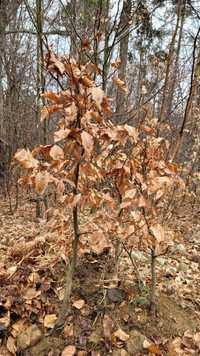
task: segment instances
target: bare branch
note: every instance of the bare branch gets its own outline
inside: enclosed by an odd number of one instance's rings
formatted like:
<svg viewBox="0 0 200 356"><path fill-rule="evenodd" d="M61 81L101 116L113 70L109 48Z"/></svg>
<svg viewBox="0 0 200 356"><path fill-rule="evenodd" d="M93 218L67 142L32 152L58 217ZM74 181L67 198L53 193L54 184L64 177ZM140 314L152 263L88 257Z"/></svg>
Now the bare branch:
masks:
<svg viewBox="0 0 200 356"><path fill-rule="evenodd" d="M5 35L16 34L26 34L37 35L37 32L35 31L30 30L26 29L20 29L18 30L9 30L4 32ZM66 31L56 30L52 31L42 32L42 36L43 35L47 36L52 35L65 36L69 36Z"/></svg>

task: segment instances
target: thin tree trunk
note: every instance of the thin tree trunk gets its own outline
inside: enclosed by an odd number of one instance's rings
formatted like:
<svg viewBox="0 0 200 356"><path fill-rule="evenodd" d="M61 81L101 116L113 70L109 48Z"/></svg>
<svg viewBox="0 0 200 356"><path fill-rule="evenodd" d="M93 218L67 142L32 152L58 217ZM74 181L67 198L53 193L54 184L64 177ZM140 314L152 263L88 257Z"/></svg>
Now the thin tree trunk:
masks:
<svg viewBox="0 0 200 356"><path fill-rule="evenodd" d="M4 31L5 29L3 23L3 16L4 18L3 12L1 8L2 5L0 5L0 136L3 137L4 137L4 128L3 117L4 119L3 110L4 107L3 102L3 63L3 59L2 57L4 45Z"/></svg>
<svg viewBox="0 0 200 356"><path fill-rule="evenodd" d="M167 101L166 118L168 118L171 112L172 108L173 101L174 95L174 91L177 78L178 68L179 59L180 53L181 43L182 39L184 22L185 16L185 3L184 1L183 7L181 11L181 20L179 32L178 41L176 52L176 57L174 65L174 69L173 69L171 77L172 77L171 83L171 87L169 89L169 93Z"/></svg>
<svg viewBox="0 0 200 356"><path fill-rule="evenodd" d="M109 30L108 25L106 22L105 29L105 34L104 51L104 62L103 64L102 87L103 90L106 91L107 78L109 69ZM107 13L104 15L108 17L109 12L110 0L106 0L105 11Z"/></svg>
<svg viewBox="0 0 200 356"><path fill-rule="evenodd" d="M71 40L70 47L70 56L74 58L76 58L77 52L76 42L77 40L76 35L73 31L72 29L72 32L70 36ZM75 28L76 28L76 0L71 0L71 4L72 18L73 23Z"/></svg>
<svg viewBox="0 0 200 356"><path fill-rule="evenodd" d="M196 50L198 38L200 32L200 28L199 28L195 37L193 49L193 60L191 76L191 80L189 93L187 101L185 110L182 124L177 137L175 146L172 154L171 161L173 161L176 159L179 152L182 144L184 131L186 124L188 121L192 106L193 102L193 99L197 89L198 85L198 81L200 70L200 48L196 59Z"/></svg>
<svg viewBox="0 0 200 356"><path fill-rule="evenodd" d="M129 31L128 31L126 36L121 39L120 42L120 48L119 59L121 60L121 64L119 70L119 77L122 81L126 82L126 73L127 61L128 53L129 35ZM131 2L130 0L126 1L124 0L123 2L123 6L120 21L120 28L128 28L130 27L129 22L129 18L131 11ZM124 93L119 89L117 90L116 105L116 111L117 113L124 112L125 108L125 104L126 98Z"/></svg>
<svg viewBox="0 0 200 356"><path fill-rule="evenodd" d="M10 20L12 16L16 16L18 7L19 7L22 1L22 0L11 1L5 0L0 0L0 136L3 137L3 114L3 80L2 82L3 74L3 66L2 55L4 52L4 39L6 28L9 24Z"/></svg>
<svg viewBox="0 0 200 356"><path fill-rule="evenodd" d="M45 91L45 87L43 71L44 66L43 43L43 6L43 0L36 0L36 8L37 30L37 84L37 97L36 122L38 133L38 143L46 145L48 140L47 137L48 128L47 127L47 120L45 120L42 127L40 121L40 112L41 108L44 104L42 95ZM41 200L38 194L36 196L36 217L41 217L41 209L40 202ZM47 193L44 197L44 203L46 210L48 207L48 198Z"/></svg>
<svg viewBox="0 0 200 356"><path fill-rule="evenodd" d="M163 93L160 112L159 118L160 122L164 122L166 118L167 102L167 100L169 92L169 85L171 76L170 75L171 66L173 65L174 55L174 50L175 46L176 38L178 31L180 21L181 17L181 9L182 1L184 0L179 0L178 4L178 8L176 25L175 29L173 33L172 38L170 45L168 57L167 61L165 77Z"/></svg>
<svg viewBox="0 0 200 356"><path fill-rule="evenodd" d="M77 259L78 245L80 236L79 231L78 207L77 205L76 205L73 209L73 225L74 239L72 243L72 256L69 262L65 278L65 286L63 303L59 313L58 320L56 324L55 330L62 328L64 324L65 320L70 308L70 300L73 284L73 279L76 266ZM78 163L76 168L75 179L75 183L76 187L74 193L76 196L78 187L79 175L80 164Z"/></svg>
<svg viewBox="0 0 200 356"><path fill-rule="evenodd" d="M151 251L151 282L150 299L150 310L152 314L155 314L156 303L155 299L156 295L155 292L156 294L156 257L154 248L152 248Z"/></svg>
<svg viewBox="0 0 200 356"><path fill-rule="evenodd" d="M73 219L73 228L74 238L72 242L72 255L70 259L69 260L68 267L66 272L65 283L64 297L62 305L59 313L57 322L53 331L53 333L57 333L57 331L63 328L65 321L65 319L69 311L70 307L70 300L73 284L74 273L75 271L76 266L78 249L78 245L80 237L79 228L79 219L78 208L77 203L74 208L72 213ZM75 197L78 193L79 178L80 166L81 159L80 160L76 166L74 180L74 188L73 192ZM80 115L78 114L76 127L81 128L81 126ZM82 157L84 150L82 150L81 158Z"/></svg>

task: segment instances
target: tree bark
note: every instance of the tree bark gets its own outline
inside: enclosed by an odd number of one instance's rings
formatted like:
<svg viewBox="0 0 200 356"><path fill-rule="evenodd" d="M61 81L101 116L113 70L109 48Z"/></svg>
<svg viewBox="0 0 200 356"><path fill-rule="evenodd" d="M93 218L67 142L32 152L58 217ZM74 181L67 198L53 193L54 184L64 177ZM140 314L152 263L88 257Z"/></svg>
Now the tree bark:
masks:
<svg viewBox="0 0 200 356"><path fill-rule="evenodd" d="M183 118L182 124L177 137L176 142L173 153L172 154L171 161L173 161L176 159L181 147L183 139L184 131L186 124L188 121L191 110L193 103L193 99L197 90L198 86L198 80L200 72L200 48L196 59L195 57L196 47L198 36L200 32L200 28L199 27L195 40L193 54L193 61L191 77L191 81L189 93Z"/></svg>
<svg viewBox="0 0 200 356"><path fill-rule="evenodd" d="M45 120L42 128L40 121L40 114L41 108L44 104L42 97L45 89L43 70L44 65L43 44L43 0L36 0L36 10L37 32L37 75L36 84L37 88L36 117L36 123L38 135L38 144L44 143L42 144L47 145L47 120ZM37 193L36 198L36 217L41 217L41 209L39 196ZM48 208L48 199L46 194L44 198L45 207Z"/></svg>
<svg viewBox="0 0 200 356"><path fill-rule="evenodd" d="M181 15L182 2L186 0L179 0L178 4L177 19L175 29L173 33L170 45L167 61L165 76L164 86L160 112L159 119L160 122L164 122L166 118L167 104L169 92L170 86L169 88L171 76L170 73L171 67L173 66L174 56L174 52L175 44L179 26Z"/></svg>
<svg viewBox="0 0 200 356"><path fill-rule="evenodd" d="M126 36L121 39L120 42L120 48L119 59L121 60L121 64L119 70L119 77L122 81L126 82L126 74L127 62L128 52L129 36L129 32L128 30ZM123 6L121 14L119 30L121 29L128 28L130 27L129 23L131 10L131 1L129 0L125 1L125 0L123 2ZM125 109L126 97L124 93L119 89L117 90L116 105L116 112L119 113L124 111Z"/></svg>
<svg viewBox="0 0 200 356"><path fill-rule="evenodd" d="M166 105L167 106L166 113L166 118L168 118L171 112L173 103L174 93L175 86L178 72L178 66L180 53L182 37L183 33L183 29L185 16L185 1L181 10L181 19L179 33L178 38L178 42L176 50L176 57L173 70L172 71L171 78L171 82L169 85L169 93Z"/></svg>
<svg viewBox="0 0 200 356"><path fill-rule="evenodd" d="M19 7L22 1L23 0L18 0L14 1L10 0L0 0L0 137L4 137L5 136L4 127L3 116L4 118L3 109L3 104L4 106L3 99L3 91L4 93L3 86L3 59L2 55L4 52L4 44L6 27L8 26L10 21L13 16L16 16L18 7Z"/></svg>
<svg viewBox="0 0 200 356"><path fill-rule="evenodd" d="M150 299L150 312L153 314L155 314L156 306L155 294L156 290L156 257L154 248L152 248L151 251L151 282Z"/></svg>

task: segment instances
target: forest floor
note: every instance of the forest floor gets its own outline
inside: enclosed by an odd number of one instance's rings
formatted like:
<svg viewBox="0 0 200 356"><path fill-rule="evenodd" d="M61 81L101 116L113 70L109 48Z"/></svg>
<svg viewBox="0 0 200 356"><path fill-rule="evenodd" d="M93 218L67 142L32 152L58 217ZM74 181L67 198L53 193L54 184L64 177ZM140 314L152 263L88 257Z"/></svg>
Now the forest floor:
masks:
<svg viewBox="0 0 200 356"><path fill-rule="evenodd" d="M57 335L51 335L51 330L55 324L58 312L63 296L64 273L66 268L65 247L65 241L55 233L49 233L45 227L45 220L36 221L34 217L34 204L24 201L14 215L9 214L9 202L1 200L0 206L0 356L56 356L87 355L96 356L109 355L120 356L131 355L137 356L147 355L168 356L191 355L200 355L200 212L198 207L191 212L191 205L182 208L173 223L177 236L177 242L170 254L159 257L157 261L157 306L155 315L150 314L148 307L148 296L150 281L150 268L149 257L141 252L132 254L144 283L143 289L139 292L136 286L133 267L129 259L125 254L121 256L118 279L113 279L112 272L113 259L109 252L98 255L88 253L79 259L75 277L72 299L72 307L66 322L64 330Z"/></svg>

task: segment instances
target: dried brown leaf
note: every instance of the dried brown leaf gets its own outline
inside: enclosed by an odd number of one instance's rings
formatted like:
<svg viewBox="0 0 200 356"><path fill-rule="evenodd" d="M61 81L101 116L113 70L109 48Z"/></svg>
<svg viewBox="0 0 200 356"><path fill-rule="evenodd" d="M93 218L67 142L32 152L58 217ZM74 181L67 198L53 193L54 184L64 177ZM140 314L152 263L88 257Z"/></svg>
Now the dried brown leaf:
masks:
<svg viewBox="0 0 200 356"><path fill-rule="evenodd" d="M125 82L118 77L117 76L113 76L112 81L113 79L114 84L116 84L119 88L120 89L126 94L128 93L128 88L126 86Z"/></svg>
<svg viewBox="0 0 200 356"><path fill-rule="evenodd" d="M62 352L61 356L74 356L76 352L76 347L72 345L70 345L66 347L65 348Z"/></svg>
<svg viewBox="0 0 200 356"><path fill-rule="evenodd" d="M90 89L90 92L92 96L92 98L95 102L98 109L101 110L101 105L103 101L104 95L105 95L103 90L102 89L97 87L94 87Z"/></svg>
<svg viewBox="0 0 200 356"><path fill-rule="evenodd" d="M74 307L79 310L82 309L85 304L85 301L82 299L80 299L78 300L73 303L73 307Z"/></svg>
<svg viewBox="0 0 200 356"><path fill-rule="evenodd" d="M157 223L158 224L155 224L151 226L150 227L150 231L155 238L157 242L161 242L164 241L165 237L165 233L164 229L161 225Z"/></svg>
<svg viewBox="0 0 200 356"><path fill-rule="evenodd" d="M51 157L55 160L63 160L64 158L64 152L62 148L57 145L54 145L51 149L49 154L50 154Z"/></svg>
<svg viewBox="0 0 200 356"><path fill-rule="evenodd" d="M22 149L17 151L14 157L25 169L31 169L37 168L39 163L38 160L35 159L32 154L29 150Z"/></svg>
<svg viewBox="0 0 200 356"><path fill-rule="evenodd" d="M128 340L129 339L129 335L123 331L123 330L119 328L118 330L114 332L114 336L116 337L122 341L124 341L124 342Z"/></svg>
<svg viewBox="0 0 200 356"><path fill-rule="evenodd" d="M9 351L10 352L15 355L17 351L16 343L14 338L10 336L9 336L6 344L7 348Z"/></svg>
<svg viewBox="0 0 200 356"><path fill-rule="evenodd" d="M44 327L49 328L53 328L55 325L57 318L56 314L46 314L44 318Z"/></svg>
<svg viewBox="0 0 200 356"><path fill-rule="evenodd" d="M54 142L57 142L67 138L69 135L71 131L70 129L61 129L57 131L54 134Z"/></svg>
<svg viewBox="0 0 200 356"><path fill-rule="evenodd" d="M42 172L38 172L35 177L35 189L37 193L42 194L43 194L48 186L48 185L50 181L50 176L48 172L44 171Z"/></svg>
<svg viewBox="0 0 200 356"><path fill-rule="evenodd" d="M64 329L63 332L64 337L66 338L70 337L74 335L74 329L73 324L67 324Z"/></svg>
<svg viewBox="0 0 200 356"><path fill-rule="evenodd" d="M88 132L84 131L81 134L82 143L86 153L89 158L91 154L91 153L93 149L94 143L93 138Z"/></svg>

